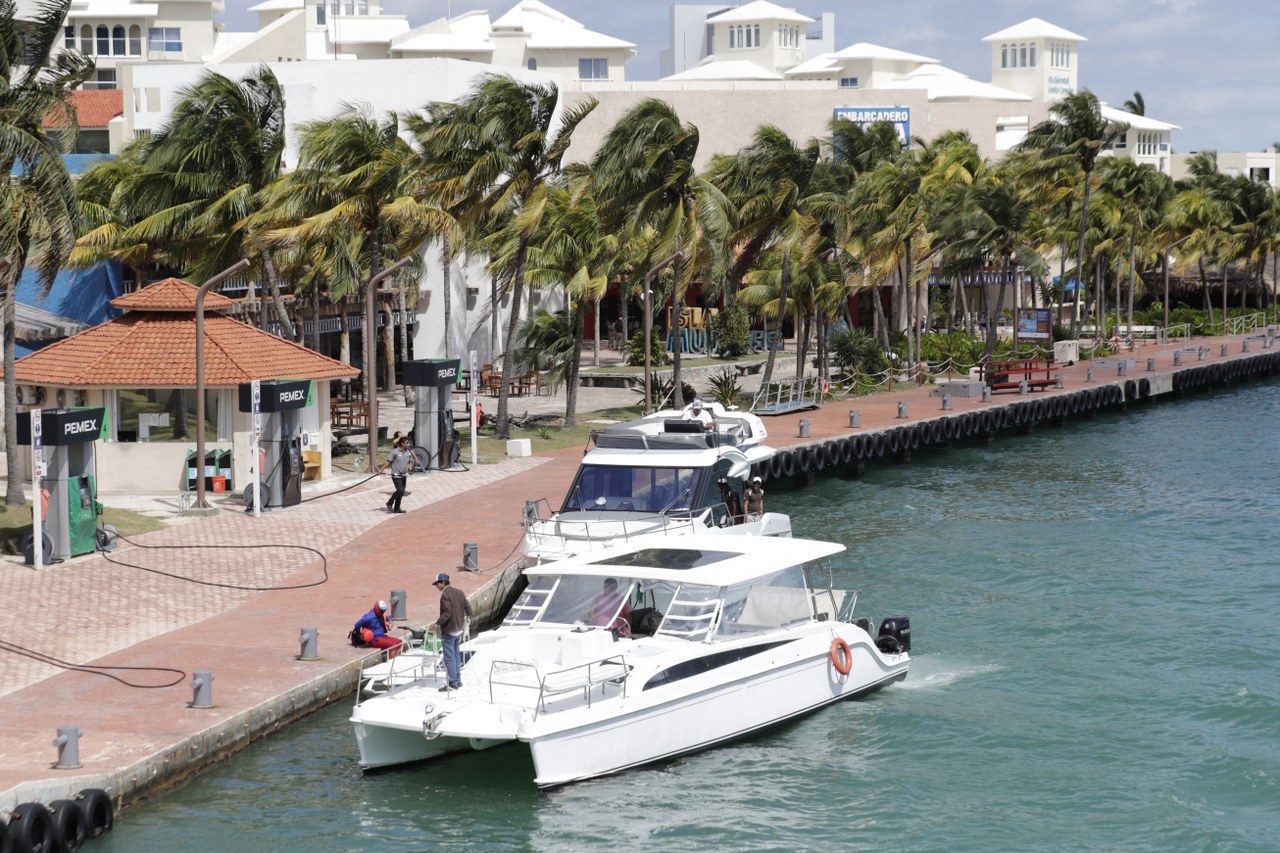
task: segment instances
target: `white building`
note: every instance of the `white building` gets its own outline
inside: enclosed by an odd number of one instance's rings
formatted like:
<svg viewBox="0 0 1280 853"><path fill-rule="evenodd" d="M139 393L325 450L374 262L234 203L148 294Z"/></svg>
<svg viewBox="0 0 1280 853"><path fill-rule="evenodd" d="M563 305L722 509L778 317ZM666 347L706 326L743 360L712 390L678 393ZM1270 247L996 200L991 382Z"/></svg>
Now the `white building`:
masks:
<svg viewBox="0 0 1280 853"><path fill-rule="evenodd" d="M723 61L749 61L767 72L778 73L815 56L834 51L835 13L824 12L819 21L763 0L757 0L744 6L674 4L669 11L670 45L660 53L660 76L665 79L682 73L717 55Z"/></svg>

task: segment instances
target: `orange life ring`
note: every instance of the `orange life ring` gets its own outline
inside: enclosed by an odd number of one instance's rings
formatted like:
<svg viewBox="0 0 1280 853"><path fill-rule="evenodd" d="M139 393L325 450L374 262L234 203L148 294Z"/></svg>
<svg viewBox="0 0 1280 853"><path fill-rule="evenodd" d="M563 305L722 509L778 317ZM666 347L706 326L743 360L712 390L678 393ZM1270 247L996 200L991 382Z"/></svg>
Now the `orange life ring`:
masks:
<svg viewBox="0 0 1280 853"><path fill-rule="evenodd" d="M845 676L850 673L852 666L852 654L849 644L842 638L837 636L832 641L830 649L830 657L833 668L840 676Z"/></svg>

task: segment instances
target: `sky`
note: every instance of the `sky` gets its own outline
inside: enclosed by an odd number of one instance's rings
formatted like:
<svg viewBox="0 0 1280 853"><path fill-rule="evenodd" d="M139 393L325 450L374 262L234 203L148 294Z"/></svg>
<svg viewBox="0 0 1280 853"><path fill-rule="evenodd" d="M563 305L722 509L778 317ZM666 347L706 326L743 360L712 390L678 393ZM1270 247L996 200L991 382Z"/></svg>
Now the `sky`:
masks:
<svg viewBox="0 0 1280 853"><path fill-rule="evenodd" d="M818 19L823 11L836 12L836 50L862 41L928 56L979 81L990 81L990 46L982 38L1033 16L1089 39L1080 45L1080 85L1117 108L1140 91L1148 116L1180 126L1173 137L1175 151L1264 151L1280 140L1280 0L933 0L775 0L778 4ZM657 78L660 51L668 46L669 0L543 0L591 29L636 43L638 54L625 66L628 81ZM412 26L482 8L495 19L514 5L517 0L381 0L384 14L406 14ZM226 0L226 21L231 29L252 29L256 20L246 10L253 0Z"/></svg>

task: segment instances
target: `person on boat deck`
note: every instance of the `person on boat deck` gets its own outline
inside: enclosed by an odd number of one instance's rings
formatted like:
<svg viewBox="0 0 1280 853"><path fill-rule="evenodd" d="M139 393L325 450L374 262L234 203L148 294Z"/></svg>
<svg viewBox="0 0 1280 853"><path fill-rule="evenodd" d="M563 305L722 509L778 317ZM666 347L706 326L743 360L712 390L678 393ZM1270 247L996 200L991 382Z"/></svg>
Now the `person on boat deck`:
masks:
<svg viewBox="0 0 1280 853"><path fill-rule="evenodd" d="M602 591L593 598L589 606L587 621L592 625L611 628L629 635L629 618L631 611L630 603L624 600L618 588L618 581L614 578L606 578L603 582Z"/></svg>
<svg viewBox="0 0 1280 853"><path fill-rule="evenodd" d="M367 646L378 649L389 649L389 656L393 656L399 651L402 641L389 635L389 623L386 614L389 607L385 601L379 600L374 604L373 608L356 622L354 630L363 637Z"/></svg>
<svg viewBox="0 0 1280 853"><path fill-rule="evenodd" d="M748 521L758 521L764 512L764 494L761 477L756 476L751 479L749 487L745 494L745 501L746 517Z"/></svg>
<svg viewBox="0 0 1280 853"><path fill-rule="evenodd" d="M447 684L440 688L440 692L459 689L461 685L460 670L461 662L460 645L467 621L472 614L472 609L464 593L450 585L450 576L446 573L438 573L433 584L440 593L440 615L434 625L442 641L444 662L448 680Z"/></svg>
<svg viewBox="0 0 1280 853"><path fill-rule="evenodd" d="M726 525L735 525L743 522L743 512L741 500L737 492L726 478L721 478L718 482L720 487L722 500L726 508Z"/></svg>
<svg viewBox="0 0 1280 853"><path fill-rule="evenodd" d="M689 407L684 412L682 416L682 420L695 420L701 422L705 430L711 430L713 427L713 420L711 414L704 409L702 400L699 398L695 398Z"/></svg>

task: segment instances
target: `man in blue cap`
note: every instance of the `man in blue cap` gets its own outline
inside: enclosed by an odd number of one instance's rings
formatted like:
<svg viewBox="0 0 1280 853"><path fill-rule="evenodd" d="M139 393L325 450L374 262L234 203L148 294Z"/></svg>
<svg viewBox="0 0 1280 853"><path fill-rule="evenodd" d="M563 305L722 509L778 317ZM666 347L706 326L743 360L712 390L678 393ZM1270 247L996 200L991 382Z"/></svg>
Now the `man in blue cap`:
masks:
<svg viewBox="0 0 1280 853"><path fill-rule="evenodd" d="M443 692L459 689L461 685L460 672L461 663L460 654L460 645L467 621L472 613L471 607L464 593L450 584L450 576L446 573L438 573L433 584L440 593L440 614L435 626L442 640L444 662L448 680L447 684L439 689Z"/></svg>

